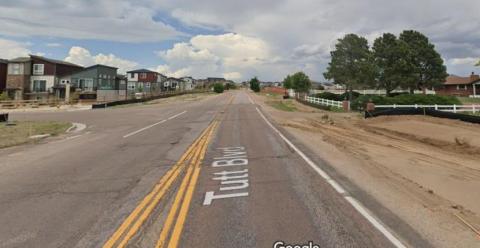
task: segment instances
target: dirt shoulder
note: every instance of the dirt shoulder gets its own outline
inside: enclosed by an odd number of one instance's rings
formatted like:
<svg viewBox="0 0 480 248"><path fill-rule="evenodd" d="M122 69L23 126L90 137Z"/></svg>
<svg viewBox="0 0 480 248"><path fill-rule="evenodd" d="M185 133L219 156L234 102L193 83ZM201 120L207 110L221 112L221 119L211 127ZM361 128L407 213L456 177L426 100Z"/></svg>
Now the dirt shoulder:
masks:
<svg viewBox="0 0 480 248"><path fill-rule="evenodd" d="M272 101L271 97L252 94L256 102L262 106L278 124L282 125L286 130L325 160L342 175L373 197L415 229L436 247L479 247L480 239L464 222L479 230L480 225L480 125L466 123L459 121L419 116L394 116L374 118L365 120L359 113L337 113L320 110L294 102L295 111L289 112L274 108L265 102Z"/></svg>

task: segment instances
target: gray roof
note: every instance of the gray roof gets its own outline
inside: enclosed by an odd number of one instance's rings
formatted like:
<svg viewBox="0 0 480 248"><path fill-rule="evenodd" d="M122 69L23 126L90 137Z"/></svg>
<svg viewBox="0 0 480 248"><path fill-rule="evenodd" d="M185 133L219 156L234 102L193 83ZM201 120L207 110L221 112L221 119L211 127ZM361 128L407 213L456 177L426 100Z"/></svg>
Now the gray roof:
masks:
<svg viewBox="0 0 480 248"><path fill-rule="evenodd" d="M137 70L127 71L127 73L157 73L155 72L150 70L144 69L139 69Z"/></svg>
<svg viewBox="0 0 480 248"><path fill-rule="evenodd" d="M4 64L8 63L8 60L4 59L0 59L0 63L4 63Z"/></svg>
<svg viewBox="0 0 480 248"><path fill-rule="evenodd" d="M96 65L89 66L83 69L89 69L97 67L104 67L114 69L118 69L118 68L110 66L99 64L94 64Z"/></svg>
<svg viewBox="0 0 480 248"><path fill-rule="evenodd" d="M60 60L53 59L47 58L40 56L34 55L30 55L31 58L33 58L46 61L52 63L56 64L60 64L70 66L78 67L83 68L83 66L82 66L68 62Z"/></svg>
<svg viewBox="0 0 480 248"><path fill-rule="evenodd" d="M9 62L26 62L31 61L31 58L29 57L16 57L18 58L10 59Z"/></svg>

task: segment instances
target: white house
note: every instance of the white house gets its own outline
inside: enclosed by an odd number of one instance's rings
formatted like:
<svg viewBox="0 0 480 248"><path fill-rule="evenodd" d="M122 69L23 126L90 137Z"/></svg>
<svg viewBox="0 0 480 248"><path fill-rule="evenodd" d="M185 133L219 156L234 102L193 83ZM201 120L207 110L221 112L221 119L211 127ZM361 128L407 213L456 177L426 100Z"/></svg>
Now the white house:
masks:
<svg viewBox="0 0 480 248"><path fill-rule="evenodd" d="M181 90L190 91L194 89L195 87L195 82L193 78L191 77L183 77L179 79L184 83L182 83Z"/></svg>

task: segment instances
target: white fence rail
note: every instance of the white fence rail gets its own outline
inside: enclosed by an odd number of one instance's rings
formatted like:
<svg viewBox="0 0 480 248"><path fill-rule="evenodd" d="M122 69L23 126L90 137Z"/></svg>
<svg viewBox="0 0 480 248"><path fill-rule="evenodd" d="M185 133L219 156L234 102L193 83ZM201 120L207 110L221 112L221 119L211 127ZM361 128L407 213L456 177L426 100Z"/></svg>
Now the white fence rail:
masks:
<svg viewBox="0 0 480 248"><path fill-rule="evenodd" d="M399 105L393 104L395 105L375 105L375 108L428 108L437 110L441 111L457 113L458 112L470 112L475 113L480 112L480 105L474 105L476 104L468 105L421 105L417 104L413 105Z"/></svg>
<svg viewBox="0 0 480 248"><path fill-rule="evenodd" d="M327 106L331 106L339 108L343 108L343 103L340 101L336 101L327 99L305 96L305 101L310 103Z"/></svg>

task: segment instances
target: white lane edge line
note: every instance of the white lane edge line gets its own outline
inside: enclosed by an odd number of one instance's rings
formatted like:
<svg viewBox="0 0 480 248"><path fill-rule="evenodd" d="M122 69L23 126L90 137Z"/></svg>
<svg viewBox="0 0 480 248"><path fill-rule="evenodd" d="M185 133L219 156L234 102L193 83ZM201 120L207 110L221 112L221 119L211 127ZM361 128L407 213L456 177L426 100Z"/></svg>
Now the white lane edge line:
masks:
<svg viewBox="0 0 480 248"><path fill-rule="evenodd" d="M157 125L164 123L169 120L171 120L177 117L186 113L188 111L184 111L180 113L163 120L160 121L145 127L138 130L130 133L123 136L123 138L126 138L134 135L144 131Z"/></svg>
<svg viewBox="0 0 480 248"><path fill-rule="evenodd" d="M248 98L251 104L256 104L254 102L248 93L247 94Z"/></svg>
<svg viewBox="0 0 480 248"><path fill-rule="evenodd" d="M367 210L360 202L351 196L343 195L347 192L334 180L325 172L320 168L309 158L300 150L289 140L275 127L270 122L263 114L257 106L256 109L259 114L270 127L299 155L304 159L307 164L311 167L323 178L339 193L344 197L347 201L351 205L363 216L379 231L397 248L406 248L406 246L399 240L382 224L371 214Z"/></svg>

